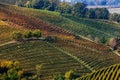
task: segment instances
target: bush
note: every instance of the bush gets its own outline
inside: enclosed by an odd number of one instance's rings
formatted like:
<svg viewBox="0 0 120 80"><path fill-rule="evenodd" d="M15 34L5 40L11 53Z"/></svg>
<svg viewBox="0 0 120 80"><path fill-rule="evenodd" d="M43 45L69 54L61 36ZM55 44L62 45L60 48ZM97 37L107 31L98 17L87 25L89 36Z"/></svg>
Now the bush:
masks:
<svg viewBox="0 0 120 80"><path fill-rule="evenodd" d="M75 73L73 72L75 71L69 70L71 71L67 71L65 74L65 80L74 80L78 78L79 77L81 76Z"/></svg>
<svg viewBox="0 0 120 80"><path fill-rule="evenodd" d="M55 80L65 80L65 77L62 75L61 74L57 75L54 79Z"/></svg>
<svg viewBox="0 0 120 80"><path fill-rule="evenodd" d="M34 30L33 33L33 37L39 38L40 36L41 38L41 31L39 30Z"/></svg>
<svg viewBox="0 0 120 80"><path fill-rule="evenodd" d="M0 69L1 78L3 80L20 80L21 79L24 72L21 68L20 70L19 63L18 61L10 61L0 60L0 67L1 71ZM1 74L2 73L1 70L5 72L4 73L5 74ZM5 71L4 71L5 68L7 70ZM2 69L3 69L3 70L2 70Z"/></svg>
<svg viewBox="0 0 120 80"><path fill-rule="evenodd" d="M13 32L12 37L12 39L18 41L22 41L23 39L23 34L20 32Z"/></svg>
<svg viewBox="0 0 120 80"><path fill-rule="evenodd" d="M32 36L32 32L30 31L25 31L24 36L24 38L31 38Z"/></svg>
<svg viewBox="0 0 120 80"><path fill-rule="evenodd" d="M45 41L52 43L57 41L57 37L55 36L47 36L45 39Z"/></svg>

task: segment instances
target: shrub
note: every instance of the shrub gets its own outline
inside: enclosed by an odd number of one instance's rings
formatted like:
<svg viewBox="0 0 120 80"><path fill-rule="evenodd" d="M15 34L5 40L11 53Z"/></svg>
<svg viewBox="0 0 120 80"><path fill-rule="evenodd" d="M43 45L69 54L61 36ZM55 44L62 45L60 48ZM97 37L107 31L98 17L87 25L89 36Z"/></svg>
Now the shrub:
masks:
<svg viewBox="0 0 120 80"><path fill-rule="evenodd" d="M22 41L23 39L23 34L20 32L13 32L12 37L12 39L18 41Z"/></svg>
<svg viewBox="0 0 120 80"><path fill-rule="evenodd" d="M41 31L39 30L34 30L33 33L33 37L39 38L40 36L41 38Z"/></svg>
<svg viewBox="0 0 120 80"><path fill-rule="evenodd" d="M1 70L0 69L1 79L4 80L20 80L24 72L21 68L20 70L19 63L18 61L12 61L0 60L0 68ZM2 71L1 73L2 70L4 73L2 74L1 75ZM6 71L3 70L7 69L6 70Z"/></svg>
<svg viewBox="0 0 120 80"><path fill-rule="evenodd" d="M114 50L118 49L116 47L117 43L115 38L111 38L109 41L109 44L112 49L113 47L113 51Z"/></svg>
<svg viewBox="0 0 120 80"><path fill-rule="evenodd" d="M28 38L32 37L32 33L29 29L29 31L25 31L24 36L24 38Z"/></svg>
<svg viewBox="0 0 120 80"><path fill-rule="evenodd" d="M45 39L45 41L52 43L57 41L57 37L55 36L47 36Z"/></svg>
<svg viewBox="0 0 120 80"><path fill-rule="evenodd" d="M54 79L55 80L65 80L65 77L62 75L61 74L57 75Z"/></svg>
<svg viewBox="0 0 120 80"><path fill-rule="evenodd" d="M71 71L67 71L65 74L65 80L74 80L79 77L81 76L75 73L73 72L75 71L69 70Z"/></svg>

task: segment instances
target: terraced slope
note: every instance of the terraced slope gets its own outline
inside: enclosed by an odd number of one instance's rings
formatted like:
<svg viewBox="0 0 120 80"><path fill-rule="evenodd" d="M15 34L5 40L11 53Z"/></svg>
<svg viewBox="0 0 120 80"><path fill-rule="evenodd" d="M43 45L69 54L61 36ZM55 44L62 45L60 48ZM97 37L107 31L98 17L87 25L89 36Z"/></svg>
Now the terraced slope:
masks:
<svg viewBox="0 0 120 80"><path fill-rule="evenodd" d="M87 75L79 78L80 79L75 79L78 80L120 80L120 64L115 64L115 65L105 68L101 69L97 71Z"/></svg>
<svg viewBox="0 0 120 80"><path fill-rule="evenodd" d="M1 46L0 49L0 59L12 60L16 60L20 61L20 64L22 68L23 68L27 71L35 72L35 66L38 65L42 65L42 69L40 70L41 72L41 78L45 80L45 79L47 80L51 80L51 78L52 78L56 75L62 73L63 75L66 71L73 70L74 70L81 75L91 72L88 68L85 67L79 62L75 59L69 56L63 52L62 52L58 49L55 48L49 44L45 42L41 41L35 41L37 42L32 41L34 42L27 42L23 43L11 44L5 46Z"/></svg>
<svg viewBox="0 0 120 80"><path fill-rule="evenodd" d="M25 29L26 31L26 29L22 27L18 27L16 24L16 26L7 24L6 22L0 20L0 44L3 43L13 40L11 38L12 33L15 31L23 31L23 33Z"/></svg>
<svg viewBox="0 0 120 80"><path fill-rule="evenodd" d="M107 67L114 64L120 63L120 57L113 53L112 52L112 51L105 49L107 50L102 50L100 51L94 48L87 47L83 45L76 43L74 43L70 41L62 40L60 40L56 43L53 44L60 48L67 52L68 52L74 56L76 56L78 59L83 61L84 63L85 64L89 66L94 70L97 70L104 67ZM98 47L99 49L99 46L95 46Z"/></svg>
<svg viewBox="0 0 120 80"><path fill-rule="evenodd" d="M63 21L61 20L66 19L64 18L59 16L59 13L47 11L41 10L35 10L31 9L21 8L14 6L7 5L5 4L1 4L0 7L0 19L2 20L6 20L7 23L13 23L19 26L28 28L29 29L40 29L42 31L42 35L44 36L49 35L56 35L57 37L68 38L68 37L73 39L74 38L73 34L60 28L59 28L48 23L48 21L53 21L50 23L54 22L59 23L59 20ZM83 45L89 45L90 47L94 47L92 46L97 45L95 44L90 42L82 39L82 42L83 40L85 44ZM34 16L35 14L37 18L37 16L39 17L40 15L41 19L35 18ZM47 22L43 22L45 21L47 20ZM67 23L70 25L72 24ZM23 15L24 14L26 15ZM30 14L32 15L29 15Z"/></svg>
<svg viewBox="0 0 120 80"><path fill-rule="evenodd" d="M6 20L7 22L11 22L20 26L22 26L29 29L40 29L42 31L43 35L55 35L59 34L59 36L62 35L64 36L65 35L73 36L74 35L62 29L52 25L53 24L50 24L40 19L38 19L34 17L26 15L24 15L22 14L26 12L20 12L14 9L15 7L17 10L17 6L16 8L15 6L11 8L11 6L9 5L1 4L0 2L0 19L2 20Z"/></svg>
<svg viewBox="0 0 120 80"><path fill-rule="evenodd" d="M69 17L60 16L60 14L56 12L52 12L44 10L38 10L34 9L22 8L17 7L13 9L13 7L12 7L9 9L15 10L22 14L29 15L40 19L47 22L52 23L52 24L57 26L61 28L77 34L83 35L84 36L88 36L86 35L90 34L94 37L99 37L101 39L103 37L109 38L114 36L118 36L120 33L120 28L118 26L120 25L116 25L111 23L108 24L107 22L100 21L102 22L96 20L88 19L81 19L68 16Z"/></svg>

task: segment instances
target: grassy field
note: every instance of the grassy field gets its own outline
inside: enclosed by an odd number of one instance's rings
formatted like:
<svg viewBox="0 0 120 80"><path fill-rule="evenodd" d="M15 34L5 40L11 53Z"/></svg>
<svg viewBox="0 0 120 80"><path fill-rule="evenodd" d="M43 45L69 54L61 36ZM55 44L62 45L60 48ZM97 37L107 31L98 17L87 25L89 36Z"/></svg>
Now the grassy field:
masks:
<svg viewBox="0 0 120 80"><path fill-rule="evenodd" d="M91 72L88 68L85 67L76 60L69 56L63 52L60 51L49 44L45 42L41 41L35 41L37 42L32 41L32 42L19 43L15 44L11 44L4 46L0 47L0 59L12 60L16 60L20 61L20 64L22 68L28 71L35 72L35 66L38 65L42 65L42 69L40 70L41 74L41 77L45 79L50 79L54 77L56 75L62 73L60 74L64 74L66 71L73 70L81 75Z"/></svg>
<svg viewBox="0 0 120 80"><path fill-rule="evenodd" d="M120 64L115 64L115 65L107 67L108 68L103 68L97 71L82 77L76 80L99 80L97 79L102 80L119 80L120 78Z"/></svg>

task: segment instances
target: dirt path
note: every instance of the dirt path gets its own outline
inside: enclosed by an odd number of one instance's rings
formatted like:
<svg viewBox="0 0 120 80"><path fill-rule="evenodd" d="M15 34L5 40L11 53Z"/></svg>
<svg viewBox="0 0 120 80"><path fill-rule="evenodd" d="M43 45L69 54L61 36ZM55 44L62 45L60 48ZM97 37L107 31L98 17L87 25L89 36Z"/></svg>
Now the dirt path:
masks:
<svg viewBox="0 0 120 80"><path fill-rule="evenodd" d="M1 44L0 45L1 46L7 45L10 44L18 42L16 41L11 41Z"/></svg>

